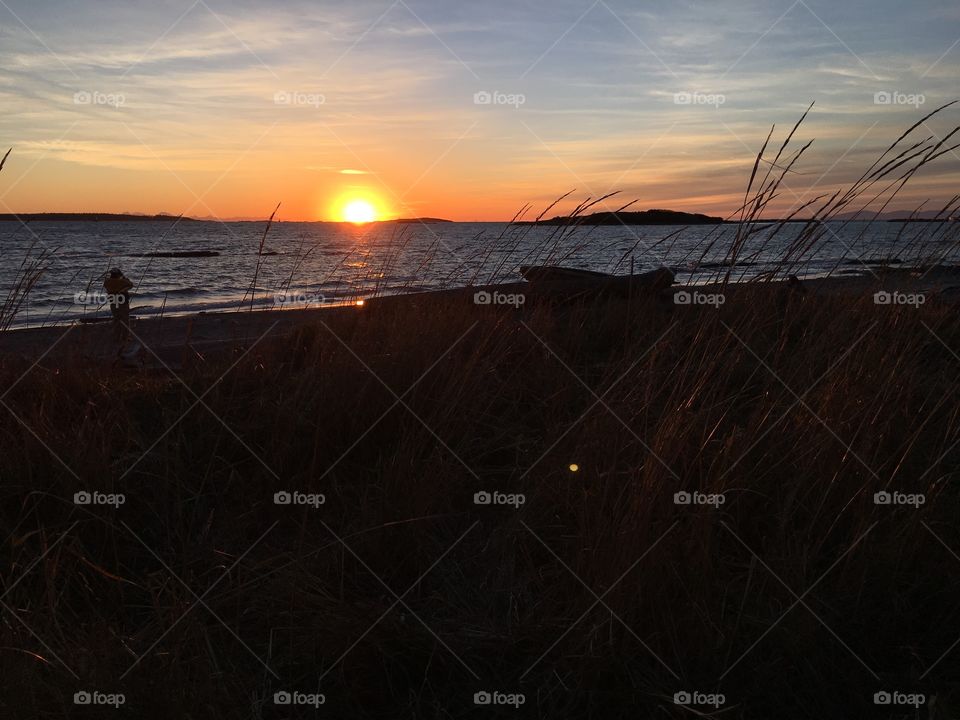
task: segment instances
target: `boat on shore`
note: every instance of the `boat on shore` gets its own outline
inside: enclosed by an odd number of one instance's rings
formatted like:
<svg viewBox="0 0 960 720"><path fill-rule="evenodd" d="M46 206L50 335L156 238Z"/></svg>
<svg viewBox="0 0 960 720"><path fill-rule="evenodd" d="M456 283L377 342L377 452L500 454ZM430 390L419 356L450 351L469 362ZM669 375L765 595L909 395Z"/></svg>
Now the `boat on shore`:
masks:
<svg viewBox="0 0 960 720"><path fill-rule="evenodd" d="M601 291L612 292L616 294L642 291L655 292L671 286L674 281L674 274L669 268L662 268L638 274L628 275L614 275L606 273L559 266L541 265L539 266L522 266L518 269L522 277L534 287L550 291L584 292L593 291Z"/></svg>

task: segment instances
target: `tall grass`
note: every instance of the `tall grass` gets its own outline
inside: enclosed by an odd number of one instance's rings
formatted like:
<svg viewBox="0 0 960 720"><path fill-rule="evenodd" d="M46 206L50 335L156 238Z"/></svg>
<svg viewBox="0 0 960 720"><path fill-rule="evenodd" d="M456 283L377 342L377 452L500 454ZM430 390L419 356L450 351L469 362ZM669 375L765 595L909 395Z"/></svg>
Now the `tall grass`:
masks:
<svg viewBox="0 0 960 720"><path fill-rule="evenodd" d="M52 251L42 247L38 249L35 241L24 255L15 273L12 281L0 301L0 332L7 330L13 323L16 317L28 301L30 294L47 269L47 264L52 255ZM1 172L12 151L11 147L0 160L0 170Z"/></svg>

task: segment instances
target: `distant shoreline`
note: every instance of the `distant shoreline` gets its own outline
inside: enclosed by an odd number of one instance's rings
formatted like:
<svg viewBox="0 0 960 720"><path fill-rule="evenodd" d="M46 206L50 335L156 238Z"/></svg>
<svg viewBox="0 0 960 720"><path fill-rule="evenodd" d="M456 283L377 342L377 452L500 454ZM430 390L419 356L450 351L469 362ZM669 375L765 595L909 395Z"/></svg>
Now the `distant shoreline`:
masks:
<svg viewBox="0 0 960 720"><path fill-rule="evenodd" d="M84 222L95 222L128 221L138 222L149 221L183 221L207 223L212 222L266 222L269 218L196 218L166 214L147 215L124 213L0 213L0 221L21 222L27 221ZM417 224L450 223L457 222L447 219L432 217L417 217L372 221L378 223ZM293 221L273 220L277 223L288 222L352 224L346 221L323 220Z"/></svg>
<svg viewBox="0 0 960 720"><path fill-rule="evenodd" d="M535 225L552 226L574 224L592 226L641 225L699 225L738 224L740 220L726 220L720 217L675 211L650 210L634 212L605 212L579 217L561 216L539 221L514 221L515 225ZM0 222L146 222L173 221L197 223L231 223L248 222L263 223L269 219L235 219L195 218L165 214L149 215L114 213L0 213ZM442 218L424 217L373 221L379 224L422 224L461 223L465 224L488 223L504 224L511 221L456 221ZM952 218L877 218L878 222L911 223L929 223L958 222ZM824 222L814 218L761 218L756 222L771 223L797 223ZM352 224L345 221L317 220L307 221L275 220L276 223L311 223ZM851 218L831 218L826 222L850 222ZM856 222L869 222L871 218L864 218Z"/></svg>
<svg viewBox="0 0 960 720"><path fill-rule="evenodd" d="M79 221L96 222L123 221L155 221L178 220L178 216L164 214L146 215L115 213L0 213L0 221L66 221L75 222ZM179 217L180 221L201 222L208 222L216 220L203 220L186 217Z"/></svg>

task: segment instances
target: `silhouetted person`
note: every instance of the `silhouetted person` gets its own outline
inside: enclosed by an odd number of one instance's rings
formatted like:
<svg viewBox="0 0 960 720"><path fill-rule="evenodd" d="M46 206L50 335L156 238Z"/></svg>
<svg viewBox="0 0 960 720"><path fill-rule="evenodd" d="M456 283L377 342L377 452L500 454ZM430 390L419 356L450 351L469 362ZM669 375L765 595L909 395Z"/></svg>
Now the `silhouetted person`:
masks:
<svg viewBox="0 0 960 720"><path fill-rule="evenodd" d="M103 283L104 287L108 294L111 312L113 316L115 332L119 340L126 340L129 334L130 298L130 291L133 287L133 283L125 276L120 268L112 268Z"/></svg>

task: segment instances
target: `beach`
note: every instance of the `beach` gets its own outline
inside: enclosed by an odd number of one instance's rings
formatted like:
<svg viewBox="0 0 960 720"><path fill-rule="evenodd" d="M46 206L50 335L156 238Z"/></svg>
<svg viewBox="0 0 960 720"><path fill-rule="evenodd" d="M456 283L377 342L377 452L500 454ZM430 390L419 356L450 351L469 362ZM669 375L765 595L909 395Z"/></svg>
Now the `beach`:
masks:
<svg viewBox="0 0 960 720"><path fill-rule="evenodd" d="M403 317L435 312L448 306L460 309L475 305L475 293L496 293L521 296L525 299L519 310L605 295L601 287L577 289L518 281L451 289L357 298L319 307L268 309L264 308L192 313L178 312L176 306L169 307L169 317L146 316L132 323L133 336L127 346L142 345L136 364L150 366L166 363L178 368L208 353L246 347L255 342L272 341L324 323L351 322L373 313L385 312ZM845 298L854 302L872 298L878 292L920 295L931 302L952 304L960 301L960 266L930 265L914 268L895 265L859 264L834 275L804 279L799 285L806 294ZM37 328L14 329L0 335L0 353L26 359L67 358L80 363L100 363L114 361L122 345L113 339L112 323L106 318L99 322L68 322ZM692 286L675 282L668 288L660 288L655 295L668 305L676 292L721 293L732 302L748 303L771 288L792 289L785 279L774 282L699 283Z"/></svg>

